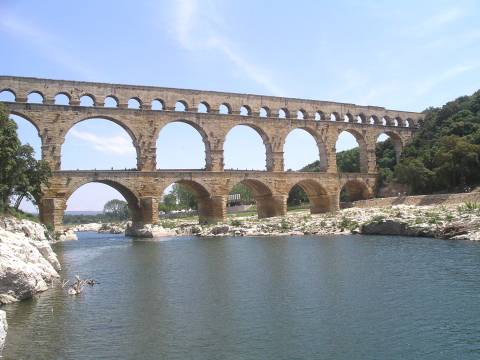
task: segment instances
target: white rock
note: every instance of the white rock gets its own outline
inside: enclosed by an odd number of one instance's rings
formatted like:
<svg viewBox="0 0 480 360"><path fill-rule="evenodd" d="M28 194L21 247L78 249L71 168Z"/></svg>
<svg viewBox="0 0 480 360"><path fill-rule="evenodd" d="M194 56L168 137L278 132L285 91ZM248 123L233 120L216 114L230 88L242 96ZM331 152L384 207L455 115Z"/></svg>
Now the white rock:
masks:
<svg viewBox="0 0 480 360"><path fill-rule="evenodd" d="M0 310L0 359L3 349L7 334L8 326L6 318L6 314L5 311Z"/></svg>
<svg viewBox="0 0 480 360"><path fill-rule="evenodd" d="M77 232L84 232L88 231L97 232L102 226L102 224L98 223L90 223L86 224L80 224L75 226L71 228L72 231Z"/></svg>
<svg viewBox="0 0 480 360"><path fill-rule="evenodd" d="M36 224L25 220L18 221L17 225L12 225L17 219L8 219L8 228L15 231L8 231L4 228L0 228L0 304L19 300L31 297L36 293L47 289L49 284L55 279L59 277L57 270L60 270L60 265L57 258L50 245L43 234L43 240L38 239L42 237L39 232ZM22 226L27 226L30 231L31 237L26 236ZM2 219L4 224L6 219Z"/></svg>
<svg viewBox="0 0 480 360"><path fill-rule="evenodd" d="M77 236L73 230L72 229L68 229L59 235L57 241L61 242L64 241L71 241L78 240Z"/></svg>

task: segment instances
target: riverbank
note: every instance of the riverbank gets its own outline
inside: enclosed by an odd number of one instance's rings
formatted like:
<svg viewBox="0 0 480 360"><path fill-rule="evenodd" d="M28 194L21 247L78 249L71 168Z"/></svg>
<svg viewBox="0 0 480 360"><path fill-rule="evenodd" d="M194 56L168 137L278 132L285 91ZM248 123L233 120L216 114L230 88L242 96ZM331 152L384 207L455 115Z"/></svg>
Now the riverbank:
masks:
<svg viewBox="0 0 480 360"><path fill-rule="evenodd" d="M76 231L99 229L98 231L116 233L123 230L128 235L143 237L176 236L194 235L201 236L271 236L282 235L304 235L367 234L417 236L430 237L446 239L457 239L480 240L480 206L475 203L468 203L461 205L433 206L416 206L404 205L363 208L352 208L344 209L334 213L311 215L308 210L301 210L289 212L286 216L262 219L257 219L256 215L239 217L231 216L225 223L213 225L199 225L194 218L163 220L156 225L149 225L141 229L132 229L129 223L115 224L88 224L71 228Z"/></svg>

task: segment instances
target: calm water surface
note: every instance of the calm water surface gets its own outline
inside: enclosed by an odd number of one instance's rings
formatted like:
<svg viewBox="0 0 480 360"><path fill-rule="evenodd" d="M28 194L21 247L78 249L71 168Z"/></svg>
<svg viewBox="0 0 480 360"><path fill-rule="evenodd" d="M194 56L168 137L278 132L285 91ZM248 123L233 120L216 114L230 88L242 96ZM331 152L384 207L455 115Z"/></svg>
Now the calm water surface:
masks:
<svg viewBox="0 0 480 360"><path fill-rule="evenodd" d="M77 297L67 296L58 286L32 300L4 307L10 325L4 357L10 359L311 359L480 359L480 243L413 238L350 236L339 237L223 238L175 238L162 241L135 241L122 236L82 233L79 241L56 245L56 250L63 265L62 277L71 278L76 274L98 280L100 284Z"/></svg>

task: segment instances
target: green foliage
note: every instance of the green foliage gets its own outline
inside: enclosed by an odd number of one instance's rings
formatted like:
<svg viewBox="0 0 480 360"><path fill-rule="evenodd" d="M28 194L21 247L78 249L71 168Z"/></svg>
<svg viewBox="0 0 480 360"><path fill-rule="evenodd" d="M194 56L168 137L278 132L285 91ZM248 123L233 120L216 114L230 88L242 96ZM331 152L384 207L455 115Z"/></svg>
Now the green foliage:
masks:
<svg viewBox="0 0 480 360"><path fill-rule="evenodd" d="M292 227L290 223L284 218L282 218L280 225L281 230L286 231L291 229Z"/></svg>
<svg viewBox="0 0 480 360"><path fill-rule="evenodd" d="M292 207L296 206L300 206L302 204L308 204L309 202L308 196L300 185L296 185L290 190L289 195L287 201L287 206Z"/></svg>
<svg viewBox="0 0 480 360"><path fill-rule="evenodd" d="M252 192L249 188L249 187L241 183L237 183L239 184L234 185L232 189L229 194L240 194L240 202L239 204L243 205L247 205L254 204L255 202L254 196Z"/></svg>
<svg viewBox="0 0 480 360"><path fill-rule="evenodd" d="M439 108L430 108L424 111L425 117L422 125L416 134L412 142L404 149L401 162L395 169L394 176L398 182L409 185L413 193L427 193L451 191L463 191L468 188L480 184L480 90L470 96L464 96L450 102Z"/></svg>
<svg viewBox="0 0 480 360"><path fill-rule="evenodd" d="M457 207L457 211L461 214L467 214L476 213L480 213L480 204L476 202L467 202Z"/></svg>
<svg viewBox="0 0 480 360"><path fill-rule="evenodd" d="M354 230L355 229L359 226L358 222L347 217L342 217L342 218L339 224L339 227L342 229Z"/></svg>
<svg viewBox="0 0 480 360"><path fill-rule="evenodd" d="M243 224L243 222L241 220L237 219L232 219L230 222L231 225L237 227L242 226Z"/></svg>
<svg viewBox="0 0 480 360"><path fill-rule="evenodd" d="M113 199L109 201L104 205L103 213L106 215L110 215L111 218L122 221L130 218L130 213L127 202L122 200L117 199Z"/></svg>
<svg viewBox="0 0 480 360"><path fill-rule="evenodd" d="M34 151L30 145L22 145L17 135L17 127L15 122L8 117L8 113L2 104L0 104L0 204L0 211L3 212L10 206L10 202L15 198L14 208L17 209L21 202L25 198L35 202L40 198L42 186L48 185L48 179L51 174L48 164L44 161L35 159L33 155Z"/></svg>
<svg viewBox="0 0 480 360"><path fill-rule="evenodd" d="M180 210L197 209L198 207L197 201L193 192L186 186L182 184L174 184L170 193L166 194L163 199L163 201L159 205L159 211L168 212L175 210Z"/></svg>
<svg viewBox="0 0 480 360"><path fill-rule="evenodd" d="M352 149L343 151L336 154L337 167L338 171L343 172L360 172L360 161L359 148L357 147Z"/></svg>

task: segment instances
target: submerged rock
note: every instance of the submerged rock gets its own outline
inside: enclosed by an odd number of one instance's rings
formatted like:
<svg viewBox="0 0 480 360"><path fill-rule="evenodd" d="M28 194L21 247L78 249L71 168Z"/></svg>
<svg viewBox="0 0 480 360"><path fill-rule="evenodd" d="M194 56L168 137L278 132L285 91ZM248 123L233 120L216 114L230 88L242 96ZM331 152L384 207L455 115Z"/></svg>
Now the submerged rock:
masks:
<svg viewBox="0 0 480 360"><path fill-rule="evenodd" d="M174 236L177 234L175 230L163 228L162 226L157 225L147 224L142 227L131 226L130 222L125 230L125 235L128 236L143 238L151 238L167 236Z"/></svg>
<svg viewBox="0 0 480 360"><path fill-rule="evenodd" d="M0 359L3 350L7 334L8 326L6 318L6 314L5 311L0 310Z"/></svg>
<svg viewBox="0 0 480 360"><path fill-rule="evenodd" d="M57 237L57 241L61 242L64 241L73 241L78 240L77 236L73 230L71 229L67 229Z"/></svg>
<svg viewBox="0 0 480 360"><path fill-rule="evenodd" d="M105 223L101 225L102 226L98 229L98 233L118 234L121 234L125 232L126 228L124 224L109 223Z"/></svg>

